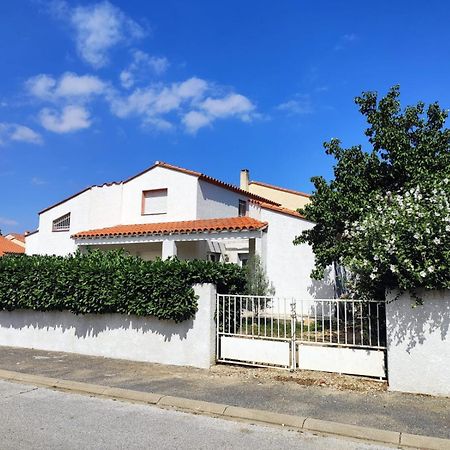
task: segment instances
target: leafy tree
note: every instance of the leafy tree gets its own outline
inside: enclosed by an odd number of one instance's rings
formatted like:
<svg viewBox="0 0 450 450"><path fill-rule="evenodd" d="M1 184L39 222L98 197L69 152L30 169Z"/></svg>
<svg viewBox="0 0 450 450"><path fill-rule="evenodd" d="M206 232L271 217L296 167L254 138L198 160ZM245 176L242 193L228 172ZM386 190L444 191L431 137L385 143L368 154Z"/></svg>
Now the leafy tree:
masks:
<svg viewBox="0 0 450 450"><path fill-rule="evenodd" d="M246 288L246 292L250 295L261 296L274 295L276 291L269 281L259 255L256 254L250 257L245 268Z"/></svg>
<svg viewBox="0 0 450 450"><path fill-rule="evenodd" d="M435 102L426 107L423 101L401 110L399 86L395 86L380 100L375 92L366 92L355 99L361 113L366 118L368 125L365 133L372 148L365 152L361 145L343 149L338 138L324 144L326 153L335 158L334 177L329 183L322 177L312 178L315 188L311 203L300 212L317 224L296 238L295 244L310 243L316 255L316 264L312 277L320 280L326 267L333 263L345 265L351 274L351 286L353 293L365 297L384 296L385 289L398 288L411 291L423 287L430 289L450 288L450 130L444 127L448 113Z"/></svg>

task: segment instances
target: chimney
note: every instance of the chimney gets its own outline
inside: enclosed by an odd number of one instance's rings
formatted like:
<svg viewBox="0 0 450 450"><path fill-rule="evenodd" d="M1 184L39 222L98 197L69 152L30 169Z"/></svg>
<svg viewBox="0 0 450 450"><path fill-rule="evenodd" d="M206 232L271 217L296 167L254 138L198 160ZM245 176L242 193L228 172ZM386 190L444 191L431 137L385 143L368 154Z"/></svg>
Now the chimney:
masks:
<svg viewBox="0 0 450 450"><path fill-rule="evenodd" d="M249 170L247 169L242 169L240 172L240 189L244 190L245 191L249 191Z"/></svg>

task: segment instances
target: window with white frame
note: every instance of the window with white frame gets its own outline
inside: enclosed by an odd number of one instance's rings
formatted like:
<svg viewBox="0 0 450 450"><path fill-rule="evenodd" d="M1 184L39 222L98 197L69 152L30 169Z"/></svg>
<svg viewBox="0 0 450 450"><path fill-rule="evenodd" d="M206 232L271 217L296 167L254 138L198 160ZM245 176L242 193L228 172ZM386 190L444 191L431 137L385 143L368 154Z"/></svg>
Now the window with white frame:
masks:
<svg viewBox="0 0 450 450"><path fill-rule="evenodd" d="M151 190L143 191L142 198L142 215L157 214L163 214L167 213L167 189L157 189Z"/></svg>
<svg viewBox="0 0 450 450"><path fill-rule="evenodd" d="M56 232L57 231L69 231L70 227L70 213L68 213L58 218L53 221L52 226L52 231Z"/></svg>
<svg viewBox="0 0 450 450"><path fill-rule="evenodd" d="M238 205L239 216L246 216L247 214L247 202L244 200L239 200L239 207Z"/></svg>

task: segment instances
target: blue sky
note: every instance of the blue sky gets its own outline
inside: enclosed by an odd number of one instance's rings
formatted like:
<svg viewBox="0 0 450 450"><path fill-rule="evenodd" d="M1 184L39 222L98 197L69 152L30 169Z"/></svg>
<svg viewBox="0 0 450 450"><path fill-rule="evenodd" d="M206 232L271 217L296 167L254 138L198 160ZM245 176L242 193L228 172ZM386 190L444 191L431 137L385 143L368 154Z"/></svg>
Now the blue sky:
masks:
<svg viewBox="0 0 450 450"><path fill-rule="evenodd" d="M345 145L364 143L364 124L352 100L364 90L376 90L383 94L392 84L401 84L403 104L439 100L443 108L450 105L449 75L450 63L450 6L444 1L387 1L369 2L230 0L220 2L194 0L79 2L25 0L0 3L0 188L3 194L0 206L0 228L4 232L36 229L37 211L87 186L128 177L159 160L197 170L229 182L238 183L240 168L248 168L253 179L311 192L311 175L331 176L332 160L323 153L322 142L339 136Z"/></svg>

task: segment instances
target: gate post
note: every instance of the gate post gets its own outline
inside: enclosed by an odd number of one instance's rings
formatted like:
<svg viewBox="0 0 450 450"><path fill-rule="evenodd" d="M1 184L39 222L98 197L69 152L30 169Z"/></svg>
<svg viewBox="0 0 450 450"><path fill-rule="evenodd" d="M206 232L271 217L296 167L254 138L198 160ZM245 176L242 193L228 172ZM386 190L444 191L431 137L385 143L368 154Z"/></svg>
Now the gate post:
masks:
<svg viewBox="0 0 450 450"><path fill-rule="evenodd" d="M290 353L291 351L290 371L293 372L296 368L296 317L297 319L296 310L296 304L295 300L292 300L290 305L291 307L291 334Z"/></svg>
<svg viewBox="0 0 450 450"><path fill-rule="evenodd" d="M220 358L220 331L219 326L220 328L220 321L219 323L220 317L220 309L219 298L220 298L218 293L216 293L216 308L215 312L216 338L216 345L215 362L217 365L217 362Z"/></svg>

